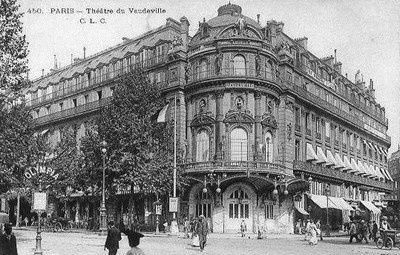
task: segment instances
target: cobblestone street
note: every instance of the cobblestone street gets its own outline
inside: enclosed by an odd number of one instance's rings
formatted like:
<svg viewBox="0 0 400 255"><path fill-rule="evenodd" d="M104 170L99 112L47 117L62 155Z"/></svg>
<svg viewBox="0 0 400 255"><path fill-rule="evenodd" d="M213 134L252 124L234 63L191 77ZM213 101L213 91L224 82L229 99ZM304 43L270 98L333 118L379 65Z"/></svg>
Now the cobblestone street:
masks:
<svg viewBox="0 0 400 255"><path fill-rule="evenodd" d="M321 242L316 246L310 246L303 240L303 236L293 235L270 235L261 240L257 240L253 234L249 238L241 238L239 234L211 234L208 244L205 249L206 254L230 255L235 254L239 255L244 254L248 255L255 254L294 254L298 255L305 254L372 254L376 255L387 254L399 254L400 250L396 248L390 250L379 250L375 245L369 244L348 244L348 237L330 237ZM109 254L103 249L105 236L101 236L91 233L45 233L42 233L42 246L44 255L72 255L76 254L89 255L94 255ZM163 236L146 235L142 240L139 247L144 251L146 255L161 254L165 255L190 254L199 254L199 248L190 246L190 240L175 236ZM15 233L17 237L19 254L24 255L33 254L34 252L36 231L28 230L16 230ZM118 254L123 255L129 250L127 237L123 236Z"/></svg>

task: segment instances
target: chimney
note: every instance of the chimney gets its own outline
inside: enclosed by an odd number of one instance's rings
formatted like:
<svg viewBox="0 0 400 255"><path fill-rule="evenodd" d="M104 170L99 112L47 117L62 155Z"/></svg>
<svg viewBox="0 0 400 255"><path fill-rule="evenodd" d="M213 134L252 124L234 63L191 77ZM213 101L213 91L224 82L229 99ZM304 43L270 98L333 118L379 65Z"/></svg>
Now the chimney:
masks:
<svg viewBox="0 0 400 255"><path fill-rule="evenodd" d="M283 32L284 24L283 22L280 22L278 23L277 32Z"/></svg>
<svg viewBox="0 0 400 255"><path fill-rule="evenodd" d="M276 36L278 28L278 23L274 20L272 20L267 22L267 26L266 31L267 29L268 37L270 38L272 45L276 45Z"/></svg>
<svg viewBox="0 0 400 255"><path fill-rule="evenodd" d="M260 14L257 14L257 23L260 24Z"/></svg>
<svg viewBox="0 0 400 255"><path fill-rule="evenodd" d="M55 70L58 69L57 64L57 59L55 54L54 57L54 68Z"/></svg>
<svg viewBox="0 0 400 255"><path fill-rule="evenodd" d="M302 37L304 38L298 38L294 40L302 47L306 50L307 50L307 46L308 38L306 37Z"/></svg>
<svg viewBox="0 0 400 255"><path fill-rule="evenodd" d="M86 59L86 47L83 47L83 59Z"/></svg>
<svg viewBox="0 0 400 255"><path fill-rule="evenodd" d="M44 69L42 69L42 77L44 77Z"/></svg>
<svg viewBox="0 0 400 255"><path fill-rule="evenodd" d="M183 43L183 45L186 49L189 39L189 28L190 24L188 20L185 16L184 16L180 18L180 33Z"/></svg>
<svg viewBox="0 0 400 255"><path fill-rule="evenodd" d="M71 66L73 63L73 54L71 54Z"/></svg>
<svg viewBox="0 0 400 255"><path fill-rule="evenodd" d="M334 49L334 64L338 63L337 62L337 55L336 52L337 54L337 49Z"/></svg>
<svg viewBox="0 0 400 255"><path fill-rule="evenodd" d="M331 67L333 67L334 61L334 57L331 55L330 57L326 57L321 59L324 63Z"/></svg>
<svg viewBox="0 0 400 255"><path fill-rule="evenodd" d="M342 63L341 62L337 62L334 64L334 68L338 73L342 74Z"/></svg>
<svg viewBox="0 0 400 255"><path fill-rule="evenodd" d="M373 86L373 81L374 80L370 79L370 83L369 88L370 94L375 100L375 90Z"/></svg>

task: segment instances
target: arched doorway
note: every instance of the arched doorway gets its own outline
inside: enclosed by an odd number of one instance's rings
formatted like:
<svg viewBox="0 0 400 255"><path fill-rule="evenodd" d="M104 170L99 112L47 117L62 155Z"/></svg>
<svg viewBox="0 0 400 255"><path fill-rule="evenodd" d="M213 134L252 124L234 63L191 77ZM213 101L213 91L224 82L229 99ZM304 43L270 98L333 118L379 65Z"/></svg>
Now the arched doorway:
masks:
<svg viewBox="0 0 400 255"><path fill-rule="evenodd" d="M256 195L251 187L243 183L231 185L224 193L224 205L225 211L224 228L224 232L238 232L243 219L246 223L248 232L253 232L254 208L256 199Z"/></svg>
<svg viewBox="0 0 400 255"><path fill-rule="evenodd" d="M204 215L208 222L211 230L213 229L212 221L214 206L213 207L214 203L213 195L210 190L209 188L206 193L202 192L204 187L202 183L197 183L199 184L194 185L191 190L189 194L189 218L191 219L201 216L199 215Z"/></svg>

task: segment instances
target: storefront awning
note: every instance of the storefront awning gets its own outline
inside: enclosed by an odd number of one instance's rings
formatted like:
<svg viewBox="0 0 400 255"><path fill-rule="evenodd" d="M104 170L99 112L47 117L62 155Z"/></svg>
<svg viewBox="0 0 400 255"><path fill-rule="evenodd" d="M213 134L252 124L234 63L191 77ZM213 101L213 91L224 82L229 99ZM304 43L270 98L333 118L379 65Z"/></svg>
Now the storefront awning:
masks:
<svg viewBox="0 0 400 255"><path fill-rule="evenodd" d="M361 200L361 202L360 200L361 204L365 205L363 206L365 207L373 213L378 214L382 213L381 212L380 209L377 208L373 203L369 201L365 201Z"/></svg>
<svg viewBox="0 0 400 255"><path fill-rule="evenodd" d="M332 208L342 210L342 208L337 205L330 199L329 198L331 197L328 197L328 202L326 196L318 195L310 195L310 199L319 207L322 209L326 209L328 204L328 208Z"/></svg>
<svg viewBox="0 0 400 255"><path fill-rule="evenodd" d="M295 207L298 212L304 215L309 215L309 213L304 210L305 209L298 207L295 203Z"/></svg>
<svg viewBox="0 0 400 255"><path fill-rule="evenodd" d="M328 159L331 163L333 168L340 169L338 168L343 168L336 160L332 153L330 152L332 151L327 150L327 157Z"/></svg>
<svg viewBox="0 0 400 255"><path fill-rule="evenodd" d="M317 151L318 161L315 163L327 163L325 164L330 165L328 160L325 155L324 152L323 152L321 147L317 147Z"/></svg>
<svg viewBox="0 0 400 255"><path fill-rule="evenodd" d="M315 152L311 144L307 143L307 151L306 160L309 161L318 161L318 157Z"/></svg>
<svg viewBox="0 0 400 255"><path fill-rule="evenodd" d="M354 210L343 198L339 197L329 197L329 199L330 199L337 205L342 208L342 210L354 211Z"/></svg>

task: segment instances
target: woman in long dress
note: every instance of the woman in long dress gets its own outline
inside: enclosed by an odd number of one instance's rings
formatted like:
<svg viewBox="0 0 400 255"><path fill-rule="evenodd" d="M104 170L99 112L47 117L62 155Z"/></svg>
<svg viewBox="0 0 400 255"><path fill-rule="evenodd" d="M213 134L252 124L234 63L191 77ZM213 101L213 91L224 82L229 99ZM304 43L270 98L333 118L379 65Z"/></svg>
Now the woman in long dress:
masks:
<svg viewBox="0 0 400 255"><path fill-rule="evenodd" d="M309 244L312 245L316 245L318 241L317 240L317 228L313 220L311 220L310 228L311 238L310 237Z"/></svg>

